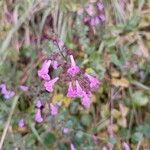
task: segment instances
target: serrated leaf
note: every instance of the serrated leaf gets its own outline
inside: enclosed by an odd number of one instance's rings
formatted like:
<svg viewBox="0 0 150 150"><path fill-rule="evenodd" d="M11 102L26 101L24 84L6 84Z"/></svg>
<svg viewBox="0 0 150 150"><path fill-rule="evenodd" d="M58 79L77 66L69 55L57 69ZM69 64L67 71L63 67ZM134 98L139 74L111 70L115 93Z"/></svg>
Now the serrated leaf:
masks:
<svg viewBox="0 0 150 150"><path fill-rule="evenodd" d="M136 143L142 140L143 138L143 134L139 132L135 132L132 136L131 138L134 143Z"/></svg>

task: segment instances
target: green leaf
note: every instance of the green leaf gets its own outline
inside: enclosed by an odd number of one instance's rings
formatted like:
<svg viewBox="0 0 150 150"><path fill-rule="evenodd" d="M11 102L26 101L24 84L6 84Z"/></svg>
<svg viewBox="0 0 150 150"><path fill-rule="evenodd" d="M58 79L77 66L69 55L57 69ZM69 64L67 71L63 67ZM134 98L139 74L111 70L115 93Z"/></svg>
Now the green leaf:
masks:
<svg viewBox="0 0 150 150"><path fill-rule="evenodd" d="M133 143L136 143L142 140L143 138L143 134L140 132L136 132L132 135L131 139Z"/></svg>
<svg viewBox="0 0 150 150"><path fill-rule="evenodd" d="M78 113L78 108L79 104L76 102L72 102L70 106L70 113L74 115Z"/></svg>
<svg viewBox="0 0 150 150"><path fill-rule="evenodd" d="M146 124L144 125L140 125L140 126L136 128L136 131L143 133L145 137L146 136L148 138L150 138L150 125Z"/></svg>
<svg viewBox="0 0 150 150"><path fill-rule="evenodd" d="M82 125L86 126L90 126L90 125L92 121L91 116L87 114L83 114L85 115L82 115L81 120Z"/></svg>
<svg viewBox="0 0 150 150"><path fill-rule="evenodd" d="M138 91L134 93L133 94L132 96L133 104L138 107L145 106L146 106L149 101L148 97L147 96L142 93L144 92Z"/></svg>
<svg viewBox="0 0 150 150"><path fill-rule="evenodd" d="M109 38L105 39L105 44L107 47L111 47L115 46L117 42L117 38L115 37L107 37Z"/></svg>
<svg viewBox="0 0 150 150"><path fill-rule="evenodd" d="M133 15L128 21L126 25L125 29L131 31L135 29L138 25L140 21L140 17L134 13Z"/></svg>
<svg viewBox="0 0 150 150"><path fill-rule="evenodd" d="M78 131L76 134L76 138L79 140L81 140L83 137L84 133L82 131Z"/></svg>
<svg viewBox="0 0 150 150"><path fill-rule="evenodd" d="M109 143L113 144L113 145L117 143L117 142L116 138L112 137L114 138L109 138L108 141Z"/></svg>
<svg viewBox="0 0 150 150"><path fill-rule="evenodd" d="M59 150L68 150L65 144L59 144L59 146L58 144Z"/></svg>
<svg viewBox="0 0 150 150"><path fill-rule="evenodd" d="M121 66L122 65L120 61L117 57L116 54L112 54L111 57L111 62L115 64L117 66Z"/></svg>
<svg viewBox="0 0 150 150"><path fill-rule="evenodd" d="M53 144L56 140L56 139L55 135L51 133L47 133L44 139L44 144L48 146L48 145Z"/></svg>

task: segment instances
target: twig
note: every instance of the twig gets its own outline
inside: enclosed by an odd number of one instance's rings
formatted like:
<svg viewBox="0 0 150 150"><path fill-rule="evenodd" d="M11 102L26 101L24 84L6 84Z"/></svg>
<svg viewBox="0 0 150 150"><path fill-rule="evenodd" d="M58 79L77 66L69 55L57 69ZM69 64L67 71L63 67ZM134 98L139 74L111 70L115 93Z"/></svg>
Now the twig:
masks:
<svg viewBox="0 0 150 150"><path fill-rule="evenodd" d="M132 84L133 84L144 90L150 90L150 87L147 86L142 84L143 83L141 83L137 81L133 81Z"/></svg>
<svg viewBox="0 0 150 150"><path fill-rule="evenodd" d="M141 147L142 139L140 142L139 140L136 150L140 150L140 145Z"/></svg>
<svg viewBox="0 0 150 150"><path fill-rule="evenodd" d="M0 150L2 150L2 148L7 132L8 128L10 124L11 119L13 114L18 101L19 96L15 96L13 102L10 112L9 116L4 129L2 135L0 142Z"/></svg>

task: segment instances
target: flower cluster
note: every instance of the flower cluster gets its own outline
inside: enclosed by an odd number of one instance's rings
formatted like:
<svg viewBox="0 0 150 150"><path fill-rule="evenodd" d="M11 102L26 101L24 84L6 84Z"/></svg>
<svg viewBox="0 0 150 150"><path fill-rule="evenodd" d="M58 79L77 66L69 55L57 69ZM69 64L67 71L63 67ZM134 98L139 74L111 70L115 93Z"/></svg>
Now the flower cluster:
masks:
<svg viewBox="0 0 150 150"><path fill-rule="evenodd" d="M81 98L81 103L85 108L89 108L91 103L91 100L92 92L98 89L100 84L100 82L96 77L86 73L77 65L74 59L73 52L66 47L62 41L57 39L53 41L56 46L58 46L59 50L63 49L63 53L61 50L59 53L53 53L50 57L45 60L42 66L38 71L38 77L44 80L44 84L43 85L46 91L50 93L54 91L54 87L56 83L57 82L61 82L61 86L66 84L68 88L66 95L71 98ZM50 104L50 108L51 112L52 115L56 115L58 111L58 106L53 104ZM59 74L54 76L53 72L57 72L55 74ZM39 111L38 114L39 116Z"/></svg>
<svg viewBox="0 0 150 150"><path fill-rule="evenodd" d="M102 1L100 0L99 0L95 3L88 3L84 10L84 11L86 15L84 18L84 19L85 24L92 26L97 26L97 25L102 23L105 22L106 18L105 19L104 5Z"/></svg>
<svg viewBox="0 0 150 150"><path fill-rule="evenodd" d="M71 62L70 66L67 71L67 74L68 72L71 77L72 77L70 82L68 84L68 89L67 96L71 98L77 98L77 97L81 98L81 102L82 104L85 108L89 108L90 107L91 99L90 101L91 91L95 90L99 87L100 81L96 78L86 73L81 72L79 67L76 64L74 59L72 55L70 55L70 62Z"/></svg>

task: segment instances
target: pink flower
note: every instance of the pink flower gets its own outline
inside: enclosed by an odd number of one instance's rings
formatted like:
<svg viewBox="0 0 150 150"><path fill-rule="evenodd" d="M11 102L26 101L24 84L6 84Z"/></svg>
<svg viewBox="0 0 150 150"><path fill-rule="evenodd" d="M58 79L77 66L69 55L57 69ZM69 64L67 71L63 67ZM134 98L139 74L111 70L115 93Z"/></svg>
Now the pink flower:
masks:
<svg viewBox="0 0 150 150"><path fill-rule="evenodd" d="M41 101L42 100L37 99L39 100L36 100L36 104L34 105L38 108L41 108L43 105Z"/></svg>
<svg viewBox="0 0 150 150"><path fill-rule="evenodd" d="M52 67L56 70L58 67L58 62L56 61L52 61Z"/></svg>
<svg viewBox="0 0 150 150"><path fill-rule="evenodd" d="M129 145L125 142L123 142L123 144L124 150L130 150L130 149Z"/></svg>
<svg viewBox="0 0 150 150"><path fill-rule="evenodd" d="M68 97L72 97L72 98L76 97L76 91L77 90L73 89L72 84L72 82L69 82L69 86L67 95Z"/></svg>
<svg viewBox="0 0 150 150"><path fill-rule="evenodd" d="M97 5L98 8L101 12L103 10L104 6L101 2L98 2Z"/></svg>
<svg viewBox="0 0 150 150"><path fill-rule="evenodd" d="M104 146L103 148L102 146L102 150L106 150L108 149Z"/></svg>
<svg viewBox="0 0 150 150"><path fill-rule="evenodd" d="M60 38L57 42L58 45L60 49L62 49L64 45L64 43Z"/></svg>
<svg viewBox="0 0 150 150"><path fill-rule="evenodd" d="M2 95L3 94L7 93L6 85L5 84L1 84L0 87Z"/></svg>
<svg viewBox="0 0 150 150"><path fill-rule="evenodd" d="M55 83L55 81L56 83L59 78L57 77L49 81L46 81L44 84L45 89L49 92L52 92L54 90L53 87Z"/></svg>
<svg viewBox="0 0 150 150"><path fill-rule="evenodd" d="M84 92L80 85L78 81L76 79L76 93L78 97L83 97L84 93Z"/></svg>
<svg viewBox="0 0 150 150"><path fill-rule="evenodd" d="M39 70L38 71L38 76L43 79L46 80L50 80L50 76L48 75L49 69L51 62L51 60L46 61L48 60L46 60L43 64L41 69Z"/></svg>
<svg viewBox="0 0 150 150"><path fill-rule="evenodd" d="M26 92L24 91L28 91L29 87L22 85L20 85L19 87L22 91Z"/></svg>
<svg viewBox="0 0 150 150"><path fill-rule="evenodd" d="M90 4L85 8L87 9L85 9L87 13L91 16L95 15L95 9L93 5L91 4Z"/></svg>
<svg viewBox="0 0 150 150"><path fill-rule="evenodd" d="M41 111L42 110L38 109L36 111L35 117L35 121L39 123L40 123L44 120L43 119L41 115Z"/></svg>
<svg viewBox="0 0 150 150"><path fill-rule="evenodd" d="M75 146L71 143L70 148L70 150L76 150Z"/></svg>
<svg viewBox="0 0 150 150"><path fill-rule="evenodd" d="M97 25L101 22L100 21L99 17L94 17L95 23L95 25Z"/></svg>
<svg viewBox="0 0 150 150"><path fill-rule="evenodd" d="M70 132L69 128L64 128L63 131L64 134L68 134Z"/></svg>
<svg viewBox="0 0 150 150"><path fill-rule="evenodd" d="M58 114L58 106L51 104L50 105L51 115L55 116L56 115Z"/></svg>
<svg viewBox="0 0 150 150"><path fill-rule="evenodd" d="M104 15L100 15L99 17L103 23L106 19L106 17Z"/></svg>
<svg viewBox="0 0 150 150"><path fill-rule="evenodd" d="M81 100L82 105L86 108L86 109L90 107L91 101L87 94L85 92L84 95Z"/></svg>
<svg viewBox="0 0 150 150"><path fill-rule="evenodd" d="M86 78L87 76L90 82L90 87L94 89L97 89L99 87L100 83L100 81L96 78L88 74L85 74Z"/></svg>
<svg viewBox="0 0 150 150"><path fill-rule="evenodd" d="M1 84L0 86L1 92L5 99L8 99L12 98L15 94L16 93L12 91L8 91L6 88L6 85L5 84Z"/></svg>
<svg viewBox="0 0 150 150"><path fill-rule="evenodd" d="M15 94L15 92L11 91L7 91L4 95L5 100L6 99L9 99L13 97Z"/></svg>
<svg viewBox="0 0 150 150"><path fill-rule="evenodd" d="M19 120L18 125L20 128L26 127L25 126L25 120L23 118Z"/></svg>
<svg viewBox="0 0 150 150"><path fill-rule="evenodd" d="M95 26L96 25L95 22L95 18L91 18L90 20L90 24L91 26Z"/></svg>
<svg viewBox="0 0 150 150"><path fill-rule="evenodd" d="M72 55L70 55L71 65L71 66L67 71L70 75L75 76L78 72L79 74L80 69L76 64L74 59Z"/></svg>
<svg viewBox="0 0 150 150"><path fill-rule="evenodd" d="M109 149L109 150L113 150L114 146L112 143L108 143Z"/></svg>
<svg viewBox="0 0 150 150"><path fill-rule="evenodd" d="M92 140L93 138L94 143L97 143L97 137L94 135L92 135Z"/></svg>

